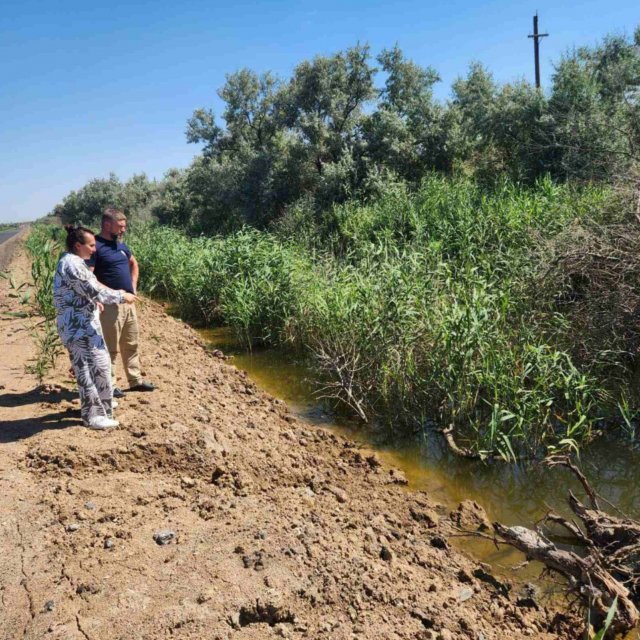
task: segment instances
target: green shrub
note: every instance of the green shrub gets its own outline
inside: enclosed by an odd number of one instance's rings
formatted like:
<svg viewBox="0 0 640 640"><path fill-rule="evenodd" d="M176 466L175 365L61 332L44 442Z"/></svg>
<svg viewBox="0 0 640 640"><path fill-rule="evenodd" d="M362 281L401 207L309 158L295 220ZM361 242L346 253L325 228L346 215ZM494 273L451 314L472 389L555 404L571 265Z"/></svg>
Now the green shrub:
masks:
<svg viewBox="0 0 640 640"><path fill-rule="evenodd" d="M57 331L56 320L56 311L53 301L53 281L58 260L62 252L63 246L62 242L63 228L46 224L37 224L32 229L25 243L31 262L31 269L34 312L44 319L33 328L31 333L36 345L36 353L30 365L27 366L27 371L36 375L41 384L45 375L55 364L57 357L63 350Z"/></svg>

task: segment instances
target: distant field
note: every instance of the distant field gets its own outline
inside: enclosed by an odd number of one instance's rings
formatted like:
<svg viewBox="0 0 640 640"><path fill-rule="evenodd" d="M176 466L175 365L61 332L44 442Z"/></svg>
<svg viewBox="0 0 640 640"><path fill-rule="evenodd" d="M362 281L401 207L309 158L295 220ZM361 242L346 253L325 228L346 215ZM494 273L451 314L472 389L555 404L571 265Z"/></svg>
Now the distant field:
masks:
<svg viewBox="0 0 640 640"><path fill-rule="evenodd" d="M13 231L17 231L19 228L19 224L17 223L0 223L0 233Z"/></svg>

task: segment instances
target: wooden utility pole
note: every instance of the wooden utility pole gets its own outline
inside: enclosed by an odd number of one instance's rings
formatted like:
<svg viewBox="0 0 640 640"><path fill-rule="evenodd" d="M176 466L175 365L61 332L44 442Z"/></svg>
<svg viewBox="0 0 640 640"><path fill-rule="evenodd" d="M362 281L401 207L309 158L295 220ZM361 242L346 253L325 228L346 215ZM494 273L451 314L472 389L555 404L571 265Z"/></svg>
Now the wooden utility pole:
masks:
<svg viewBox="0 0 640 640"><path fill-rule="evenodd" d="M541 85L540 78L539 45L539 40L544 37L546 37L550 34L546 33L542 34L538 33L538 14L536 13L533 18L533 34L528 35L529 38L533 38L534 42L535 73L535 78L536 88L540 88Z"/></svg>

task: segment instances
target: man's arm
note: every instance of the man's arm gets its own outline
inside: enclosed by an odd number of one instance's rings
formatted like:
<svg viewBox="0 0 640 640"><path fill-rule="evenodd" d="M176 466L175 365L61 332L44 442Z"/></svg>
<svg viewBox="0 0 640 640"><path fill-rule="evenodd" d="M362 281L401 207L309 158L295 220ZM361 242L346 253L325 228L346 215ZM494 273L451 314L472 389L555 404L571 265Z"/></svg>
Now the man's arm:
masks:
<svg viewBox="0 0 640 640"><path fill-rule="evenodd" d="M137 286L139 274L139 267L137 261L132 254L129 259L129 264L132 281L133 286L134 294L137 293Z"/></svg>

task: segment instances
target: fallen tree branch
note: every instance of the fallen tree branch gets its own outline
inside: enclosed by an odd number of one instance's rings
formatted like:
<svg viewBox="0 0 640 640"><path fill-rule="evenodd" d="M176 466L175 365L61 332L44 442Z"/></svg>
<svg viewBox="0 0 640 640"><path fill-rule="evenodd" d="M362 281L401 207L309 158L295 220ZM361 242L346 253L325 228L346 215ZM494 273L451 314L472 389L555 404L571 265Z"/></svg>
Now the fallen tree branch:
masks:
<svg viewBox="0 0 640 640"><path fill-rule="evenodd" d="M580 469L576 465L572 463L569 457L564 455L549 456L544 462L545 465L551 468L562 466L571 470L582 485L589 498L594 509L598 510L600 509L595 491L593 489Z"/></svg>
<svg viewBox="0 0 640 640"><path fill-rule="evenodd" d="M449 448L455 455L469 459L474 459L478 460L483 458L480 454L467 448L460 447L455 441L453 434L454 428L452 424L447 427L442 429L441 432Z"/></svg>
<svg viewBox="0 0 640 640"><path fill-rule="evenodd" d="M625 632L634 627L640 620L640 523L630 518L613 516L600 510L598 496L579 467L566 456L554 456L546 461L547 467L566 467L577 477L589 500L589 507L583 503L570 491L567 502L579 521L573 521L551 511L536 525L542 525L551 522L560 526L578 543L586 548L586 555L559 548L539 531L535 531L522 527L507 527L499 523L494 523L494 530L500 540L522 551L528 558L542 562L548 570L553 571L566 577L584 605L603 620L613 603L617 600L617 608L612 628L617 632Z"/></svg>
<svg viewBox="0 0 640 640"><path fill-rule="evenodd" d="M543 525L550 521L563 527L575 538L587 546L592 546L592 542L582 531L576 523L568 521L566 518L552 512L548 512L543 519L536 523L536 529L539 524Z"/></svg>
<svg viewBox="0 0 640 640"><path fill-rule="evenodd" d="M479 452L474 451L468 448L459 446L455 440L453 435L454 431L454 427L451 423L448 427L439 430L443 437L450 451L458 457L475 460L480 460L509 461L495 450ZM516 462L529 459L525 456L510 457L510 461Z"/></svg>
<svg viewBox="0 0 640 640"><path fill-rule="evenodd" d="M529 558L543 563L546 567L563 575L580 587L580 592L586 599L585 605L592 607L599 616L605 618L615 598L617 598L618 606L612 629L618 632L624 632L634 628L640 619L640 613L632 600L630 591L602 567L596 555L590 555L584 558L571 551L559 549L551 542L539 533L523 527L507 527L496 521L493 526L496 533L504 542L520 550Z"/></svg>
<svg viewBox="0 0 640 640"><path fill-rule="evenodd" d="M582 521L589 537L598 547L606 548L609 553L640 541L640 524L630 519L624 519L613 516L596 509L588 509L570 492L569 499L569 505L574 512Z"/></svg>

